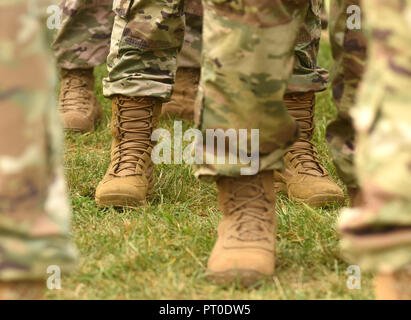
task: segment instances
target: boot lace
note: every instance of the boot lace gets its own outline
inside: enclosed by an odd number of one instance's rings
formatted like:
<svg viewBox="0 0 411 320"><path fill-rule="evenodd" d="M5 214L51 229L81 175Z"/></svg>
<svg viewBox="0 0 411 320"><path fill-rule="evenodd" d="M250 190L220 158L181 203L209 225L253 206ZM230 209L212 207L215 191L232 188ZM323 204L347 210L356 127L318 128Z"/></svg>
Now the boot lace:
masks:
<svg viewBox="0 0 411 320"><path fill-rule="evenodd" d="M318 153L315 146L311 141L314 131L314 100L310 94L298 96L294 95L290 95L286 97L287 108L290 112L297 123L304 123L308 124L308 128L300 125L300 137L292 146L288 148L287 153L291 155L290 160L291 163L295 164L295 167L299 167L303 169L298 171L299 174L306 174L316 176L328 176L328 174L320 162L318 157ZM309 115L305 116L295 116L292 111L306 111L309 110Z"/></svg>
<svg viewBox="0 0 411 320"><path fill-rule="evenodd" d="M113 151L114 174L113 175L118 177L121 172L125 170L135 170L138 165L141 169L144 166L145 162L144 156L152 145L151 136L152 130L153 104L146 105L146 103L140 104L138 102L147 100L143 98L121 97L117 97L118 112L115 113L116 120L115 127L119 130L120 142ZM147 114L140 117L136 117L126 116L124 113L131 110L138 110L138 109L148 111ZM125 123L138 122L145 124L140 128L126 128ZM136 136L127 138L125 137L131 133ZM125 174L124 176L134 176L138 174Z"/></svg>
<svg viewBox="0 0 411 320"><path fill-rule="evenodd" d="M61 93L60 105L60 109L63 113L70 111L80 111L84 113L88 112L89 106L89 102L90 98L89 93L88 84L82 72L80 71L78 72L72 71L62 84Z"/></svg>
<svg viewBox="0 0 411 320"><path fill-rule="evenodd" d="M227 214L233 217L236 221L229 227L234 232L235 236L230 236L242 241L263 241L270 242L269 231L270 233L269 226L273 224L273 220L269 211L269 205L270 205L264 195L264 188L258 183L252 180L250 181L245 180L236 183L236 189L232 191L230 197L224 205L228 209ZM248 196L241 195L243 194L248 194ZM257 177L252 178L256 179Z"/></svg>

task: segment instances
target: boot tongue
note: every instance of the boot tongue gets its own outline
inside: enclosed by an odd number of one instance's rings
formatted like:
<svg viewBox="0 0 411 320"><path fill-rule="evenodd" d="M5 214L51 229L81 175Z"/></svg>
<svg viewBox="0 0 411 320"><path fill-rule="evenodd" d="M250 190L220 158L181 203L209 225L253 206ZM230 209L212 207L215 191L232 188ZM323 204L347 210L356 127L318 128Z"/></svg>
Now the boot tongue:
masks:
<svg viewBox="0 0 411 320"><path fill-rule="evenodd" d="M235 222L233 225L234 238L235 237L242 241L261 241L268 238L265 226L269 223L273 223L269 208L269 201L264 191L263 181L262 180L260 174L253 176L245 176L227 180L223 187L231 191L230 201L224 203L223 210L224 214L230 213L235 215Z"/></svg>
<svg viewBox="0 0 411 320"><path fill-rule="evenodd" d="M300 166L303 170L303 172L316 176L322 176L323 172L323 171L317 162L314 161L314 158L312 154L314 151L311 152L307 150L307 151L304 149L312 149L313 147L311 144L305 141L298 140L298 141L293 144L293 149L295 146L295 149L302 150L298 155L297 159L293 161L299 160L302 162Z"/></svg>
<svg viewBox="0 0 411 320"><path fill-rule="evenodd" d="M75 99L80 97L79 90L74 90L71 88L75 88L77 89L83 87L85 88L86 87L85 83L81 80L77 78L71 78L67 79L65 84L66 88L65 95L64 97L68 99Z"/></svg>
<svg viewBox="0 0 411 320"><path fill-rule="evenodd" d="M86 69L82 70L82 69L67 70L63 69L61 74L62 78L66 81L68 80L72 85L79 85L84 86L89 88L93 88L94 86L94 80L93 71L90 69Z"/></svg>
<svg viewBox="0 0 411 320"><path fill-rule="evenodd" d="M246 200L257 197L261 195L263 191L259 185L262 182L258 181L258 176L250 176L246 177L237 178L243 180L242 183L237 182L233 191L235 199L242 199ZM265 208L264 204L261 203L261 199L260 199L246 203L246 208L256 208L258 209ZM239 203L232 203L231 206L235 206Z"/></svg>
<svg viewBox="0 0 411 320"><path fill-rule="evenodd" d="M93 87L93 80L89 80L86 71L80 70L71 70L69 71L65 71L62 73L63 81L63 89L64 99L67 99L65 104L71 107L78 107L81 105L87 105L89 97L87 90L93 90L89 88Z"/></svg>
<svg viewBox="0 0 411 320"><path fill-rule="evenodd" d="M258 177L255 175L251 176L242 176L235 178L232 179L230 187L234 195L243 198L249 198L261 193L261 192L258 187Z"/></svg>
<svg viewBox="0 0 411 320"><path fill-rule="evenodd" d="M148 145L151 140L151 134L150 119L151 111L150 107L138 109L130 107L121 107L120 113L122 122L120 126L120 130L122 134L122 141L128 141L122 144L123 151L121 155L121 160L117 170L120 175L132 175L136 174L136 164L131 165L131 162L125 162L128 161L137 161L140 159L139 155L143 155L144 151L148 149ZM139 150L135 150L135 148L143 149Z"/></svg>

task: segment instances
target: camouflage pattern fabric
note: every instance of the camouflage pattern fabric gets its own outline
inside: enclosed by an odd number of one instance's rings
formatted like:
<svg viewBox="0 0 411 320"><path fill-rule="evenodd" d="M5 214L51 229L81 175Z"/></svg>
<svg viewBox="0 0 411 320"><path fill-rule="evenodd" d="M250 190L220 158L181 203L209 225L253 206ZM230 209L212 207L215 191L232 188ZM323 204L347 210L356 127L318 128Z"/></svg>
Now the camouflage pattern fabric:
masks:
<svg viewBox="0 0 411 320"><path fill-rule="evenodd" d="M76 0L63 0L61 6L63 15L61 28L58 32L53 46L59 67L67 69L89 68L99 65L105 62L110 47L110 36L113 25L114 14L111 9L113 0L106 1ZM323 0L310 0L310 12L307 14L305 23L300 30L295 50L296 58L296 63L288 92L322 91L328 86L328 72L324 69L317 66L317 59L321 30L321 20L320 16ZM202 41L202 7L201 0L190 0L185 2L185 12L186 28L182 50L178 58L178 67L193 68L200 68ZM146 95L147 91L145 88L143 92L134 92L132 95ZM130 10L126 6L124 1L122 10ZM141 87L135 87L136 91ZM111 95L109 89L107 94Z"/></svg>
<svg viewBox="0 0 411 320"><path fill-rule="evenodd" d="M86 0L62 0L60 6L62 9L62 23L61 28L57 34L53 46L59 67L67 69L90 68L105 63L110 49L110 39L114 21L113 0L96 1ZM189 0L185 2L186 30L183 47L179 56L178 63L178 67L196 68L200 68L201 49L202 37L202 9L201 0Z"/></svg>
<svg viewBox="0 0 411 320"><path fill-rule="evenodd" d="M90 68L100 65L106 62L110 47L110 39L114 21L113 0L96 1L86 0L63 0L60 5L62 12L62 23L61 28L56 36L53 46L59 67L67 69ZM200 68L202 35L202 9L201 0L189 0L185 2L186 30L183 47L179 56L178 63L178 67L196 68Z"/></svg>
<svg viewBox="0 0 411 320"><path fill-rule="evenodd" d="M320 0L310 0L310 9L307 14L305 21L298 34L297 41L294 49L296 60L292 76L287 89L287 93L302 92L308 92L312 91L317 92L325 90L328 86L329 72L323 68L317 66L317 60L321 35L321 16L324 5L324 1ZM186 17L186 33L182 50L178 58L178 67L200 68L200 61L202 45L202 7L201 0L191 0L186 2L186 7L185 11Z"/></svg>
<svg viewBox="0 0 411 320"><path fill-rule="evenodd" d="M202 24L203 12L201 0L185 0L185 11L186 27L183 46L181 51L178 57L178 67L191 68L201 68L201 61L202 39Z"/></svg>
<svg viewBox="0 0 411 320"><path fill-rule="evenodd" d="M53 47L57 61L58 66L65 69L89 68L103 64L106 61L109 49L114 16L112 9L113 0L63 0L60 5L62 10L61 28L57 32Z"/></svg>
<svg viewBox="0 0 411 320"><path fill-rule="evenodd" d="M329 78L327 70L317 66L317 58L321 33L321 9L324 1L318 0L310 0L310 11L306 14L305 22L300 31L295 48L296 61L288 92L295 92L322 91L327 87ZM104 82L104 91L106 96L121 94L129 96L155 96L167 99L169 87L159 84L153 83L150 78L156 78L152 75L140 75L138 69L132 70L124 66L120 67L116 66L117 63L126 63L118 58L114 46L120 46L120 38L124 35L119 29L116 35L113 35L113 53L108 60L110 75ZM186 28L182 50L178 58L178 67L195 68L200 68L200 63L202 44L202 18L203 12L201 0L186 0L185 9ZM121 12L128 13L127 17L123 13L123 18L135 20L134 25L141 23L140 19L147 24L143 16L135 13L136 3L129 7L130 1L123 1L121 5ZM133 60L142 60L141 52L136 51L128 53L128 64ZM161 68L165 71L174 74L172 64L162 63ZM152 86L158 86L163 89L146 90ZM149 77L147 85L141 82L144 77ZM155 37L154 32L151 36L148 32L145 37ZM137 73L137 77L143 77L137 79L133 73ZM123 19L119 14L118 20ZM115 29L121 28L118 24ZM142 7L141 3L136 7ZM170 60L175 59L171 55ZM170 70L164 70L170 66ZM122 68L126 70L124 75ZM137 81L139 85L133 85ZM123 50L129 49L125 46ZM132 54L136 56L131 58ZM135 66L139 68L144 66ZM166 92L157 92L157 90Z"/></svg>
<svg viewBox="0 0 411 320"><path fill-rule="evenodd" d="M365 12L367 24L370 30L369 60L356 107L351 113L358 136L355 170L364 193L364 204L358 209L347 209L341 215L339 227L342 234L342 249L348 260L360 265L364 269L387 273L411 267L411 107L411 0L376 0L372 1L362 1L362 8Z"/></svg>
<svg viewBox="0 0 411 320"><path fill-rule="evenodd" d="M69 240L70 222L71 213L66 195L61 159L62 135L57 112L53 102L53 66L45 42L43 29L46 21L40 22L38 14L46 14L46 7L35 7L35 2L25 0L1 1L0 4L0 161L0 281L38 279L47 277L47 267L51 265L59 265L63 274L74 267L76 252ZM52 1L40 1L43 6Z"/></svg>
<svg viewBox="0 0 411 320"><path fill-rule="evenodd" d="M324 4L322 0L310 0L310 9L307 14L305 21L298 34L297 41L294 49L296 60L292 76L287 89L287 93L298 92L308 92L312 91L317 92L325 90L328 86L329 72L323 68L317 66L317 60L321 35L321 14ZM186 33L183 47L178 59L178 66L183 67L200 68L200 63L202 39L202 9L201 0L189 0L186 5Z"/></svg>
<svg viewBox="0 0 411 320"><path fill-rule="evenodd" d="M358 184L354 168L355 134L350 111L355 104L359 84L365 71L365 62L367 54L367 41L363 29L347 29L347 23L348 17L347 8L352 5L359 6L361 0L333 0L330 4L330 18L329 27L332 52L335 63L334 65L332 85L333 96L338 110L338 117L328 125L326 133L335 166L340 177L348 187L357 188Z"/></svg>
<svg viewBox="0 0 411 320"><path fill-rule="evenodd" d="M118 94L126 96L147 96L159 98L165 101L169 100L173 86L177 65L177 56L182 47L185 29L184 22L184 6L182 0L133 1L129 0L114 0L113 9L116 14L113 28L110 52L107 61L109 75L103 81L103 94L108 97Z"/></svg>
<svg viewBox="0 0 411 320"><path fill-rule="evenodd" d="M306 17L310 6L307 1L281 1L263 2L255 0L247 0L236 3L226 0L203 0L204 12L202 70L198 102L202 106L196 109L196 121L200 130L204 132L208 129L248 129L247 147L239 148L239 152L246 154L251 152L251 129L259 128L259 171L278 169L283 169L283 155L285 150L297 137L296 124L288 113L282 100L292 73L295 61L293 51L299 31ZM230 176L239 176L243 166L238 158L237 164L230 164L226 158L225 164L206 164L197 166L195 173L197 177Z"/></svg>
<svg viewBox="0 0 411 320"><path fill-rule="evenodd" d="M318 0L309 0L309 8L305 20L298 33L297 40L294 50L296 60L293 72L287 89L287 93L319 92L325 90L328 86L329 74L327 70L316 65L320 45L321 33L321 13L324 6L324 1Z"/></svg>

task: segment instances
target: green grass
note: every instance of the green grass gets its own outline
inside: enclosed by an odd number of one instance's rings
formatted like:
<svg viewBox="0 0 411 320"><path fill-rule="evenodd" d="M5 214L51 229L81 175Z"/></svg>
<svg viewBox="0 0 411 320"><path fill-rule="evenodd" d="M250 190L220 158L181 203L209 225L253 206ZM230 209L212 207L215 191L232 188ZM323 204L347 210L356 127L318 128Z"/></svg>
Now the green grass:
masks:
<svg viewBox="0 0 411 320"><path fill-rule="evenodd" d="M104 110L105 117L95 133L82 135L66 135L65 166L73 211L73 238L81 254L78 270L73 274L62 278L62 290L49 292L48 297L54 299L369 299L373 298L370 274L362 274L362 290L350 290L346 287L347 265L339 256L338 241L335 224L339 208L315 209L294 203L283 197L278 197L277 208L279 226L277 236L276 271L272 282L261 282L261 286L248 290L235 285L223 288L208 282L204 277L205 266L216 237L216 229L221 216L217 208L215 186L198 181L193 177L191 168L186 165L161 165L156 168L157 185L154 197L147 205L136 210L128 209L119 212L113 209L98 210L94 200L95 188L103 176L108 165L111 139L109 127L110 102L102 97L100 83L106 72L104 65L96 70L96 92ZM342 186L335 173L324 138L326 124L336 113L329 91L318 95L316 117L317 128L315 138L322 161L336 181ZM325 42L320 55L320 65L331 67L329 47ZM173 120L162 120L159 126L172 129ZM194 125L186 122L184 130Z"/></svg>

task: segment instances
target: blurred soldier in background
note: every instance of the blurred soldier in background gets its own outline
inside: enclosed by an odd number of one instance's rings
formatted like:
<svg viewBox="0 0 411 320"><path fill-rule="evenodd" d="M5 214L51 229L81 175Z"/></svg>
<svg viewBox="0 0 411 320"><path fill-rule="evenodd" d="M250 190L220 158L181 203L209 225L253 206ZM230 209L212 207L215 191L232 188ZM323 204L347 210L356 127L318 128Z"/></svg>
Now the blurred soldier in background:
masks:
<svg viewBox="0 0 411 320"><path fill-rule="evenodd" d="M339 227L342 237L341 244L344 256L351 262L358 264L364 269L376 272L376 298L381 299L411 299L411 216L409 179L411 116L408 111L411 97L406 89L411 83L411 40L407 32L411 25L409 17L411 10L411 1L400 1L390 2L382 0L360 4L360 0L337 0L331 2L330 19L330 37L333 56L335 61L334 76L332 84L334 98L338 111L338 117L327 126L327 137L338 173L347 186L353 209L347 209L341 214ZM370 59L367 65L368 71L365 75L368 42L361 24L363 11L366 12L370 36ZM349 21L358 8L360 15L355 18L358 26L353 28L353 21ZM364 83L361 91L359 85L365 76Z"/></svg>
<svg viewBox="0 0 411 320"><path fill-rule="evenodd" d="M342 236L341 244L344 255L352 263L358 264L362 269L376 272L376 298L381 299L411 299L411 107L411 33L411 0L376 0L374 1L362 1L361 8L365 13L370 36L369 49L369 60L355 108L349 112L355 95L355 91L364 63L365 49L363 38L359 32L334 33L334 36L344 43L343 63L339 69L343 77L337 76L333 90L340 110L339 125L331 126L333 132L340 134L340 157L337 161L346 159L342 177L353 176L358 178L347 180L358 182L362 190L362 196L354 203L355 207L342 212L338 226ZM344 132L344 128L350 128L350 114L353 118L357 138L355 167L351 167L352 159L352 129ZM341 12L340 31L344 30L344 9L357 1L334 1L340 5Z"/></svg>
<svg viewBox="0 0 411 320"><path fill-rule="evenodd" d="M1 107L0 126L0 291L0 299L31 298L40 298L46 288L46 280L49 266L55 266L60 269L62 277L75 266L76 251L69 241L70 219L71 214L66 194L61 155L61 147L62 137L59 118L53 99L53 68L44 35L46 24L46 9L53 1L41 1L16 0L0 2L0 102Z"/></svg>

